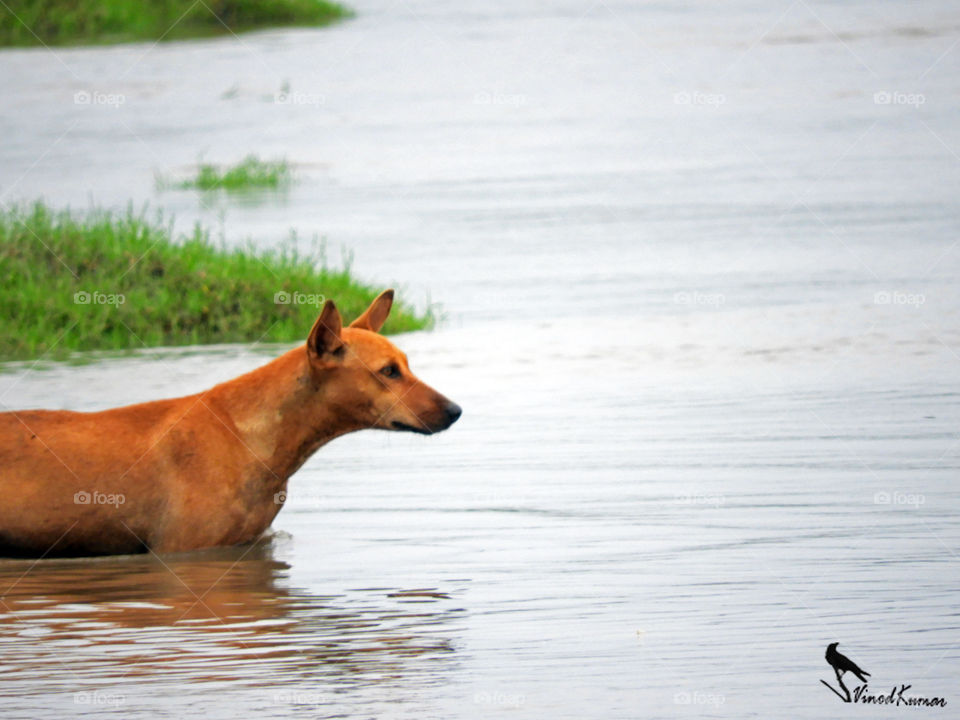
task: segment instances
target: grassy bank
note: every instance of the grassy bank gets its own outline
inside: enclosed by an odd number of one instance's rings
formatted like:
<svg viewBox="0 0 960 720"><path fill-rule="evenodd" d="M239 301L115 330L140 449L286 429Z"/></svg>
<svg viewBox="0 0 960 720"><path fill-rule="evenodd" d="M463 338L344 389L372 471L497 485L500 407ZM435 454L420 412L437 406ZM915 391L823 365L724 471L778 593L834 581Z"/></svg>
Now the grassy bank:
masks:
<svg viewBox="0 0 960 720"><path fill-rule="evenodd" d="M121 42L143 40L167 40L217 35L276 26L317 26L327 24L350 15L350 11L340 4L323 0L205 0L199 3L192 0L6 0L7 8L0 8L0 46L58 45Z"/></svg>
<svg viewBox="0 0 960 720"><path fill-rule="evenodd" d="M63 359L75 351L140 349L146 347L239 342L293 342L305 339L326 296L334 300L347 322L362 312L382 288L363 285L353 277L348 266L337 270L326 265L320 247L304 255L290 244L274 252L245 248L228 250L211 241L208 231L197 226L191 233L173 238L169 223L130 211L122 214L94 211L79 215L57 212L39 204L0 210L0 277L5 278L0 298L0 360L44 358ZM388 334L431 326L432 315L418 315L402 303L395 305L384 330Z"/></svg>
<svg viewBox="0 0 960 720"><path fill-rule="evenodd" d="M185 189L240 191L268 188L275 189L289 184L292 180L292 171L286 160L262 160L254 155L249 155L241 162L232 166L222 167L210 164L201 164L195 177L182 181L172 181L161 178L158 182L160 189L172 188Z"/></svg>

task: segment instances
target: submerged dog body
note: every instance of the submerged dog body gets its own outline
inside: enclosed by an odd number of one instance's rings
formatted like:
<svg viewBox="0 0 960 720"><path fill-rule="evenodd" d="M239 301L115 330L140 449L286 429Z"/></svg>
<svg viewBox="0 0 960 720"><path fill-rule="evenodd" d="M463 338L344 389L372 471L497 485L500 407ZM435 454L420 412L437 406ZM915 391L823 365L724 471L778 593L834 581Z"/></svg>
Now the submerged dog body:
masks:
<svg viewBox="0 0 960 720"><path fill-rule="evenodd" d="M327 301L306 343L264 366L199 394L90 413L62 411L27 411L0 413L0 555L82 555L180 551L247 542L260 536L281 508L289 477L320 447L339 435L366 428L409 430L428 434L448 428L460 415L460 407L418 380L409 370L406 356L378 333L391 308L393 293L386 290L352 326L342 329L340 315L331 301Z"/></svg>

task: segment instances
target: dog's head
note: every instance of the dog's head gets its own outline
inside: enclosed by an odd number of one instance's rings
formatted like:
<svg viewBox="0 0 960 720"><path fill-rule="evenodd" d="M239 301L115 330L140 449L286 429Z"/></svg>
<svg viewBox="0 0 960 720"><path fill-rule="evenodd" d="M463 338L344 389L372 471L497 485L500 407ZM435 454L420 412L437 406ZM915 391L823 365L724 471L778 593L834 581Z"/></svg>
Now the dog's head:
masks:
<svg viewBox="0 0 960 720"><path fill-rule="evenodd" d="M352 422L361 426L392 430L401 430L430 434L447 429L460 417L462 411L458 405L420 381L410 370L406 355L379 333L390 311L393 300L393 290L386 290L378 296L364 313L347 327L343 327L339 312L331 300L327 300L307 340L307 356L323 385L325 401L347 416Z"/></svg>

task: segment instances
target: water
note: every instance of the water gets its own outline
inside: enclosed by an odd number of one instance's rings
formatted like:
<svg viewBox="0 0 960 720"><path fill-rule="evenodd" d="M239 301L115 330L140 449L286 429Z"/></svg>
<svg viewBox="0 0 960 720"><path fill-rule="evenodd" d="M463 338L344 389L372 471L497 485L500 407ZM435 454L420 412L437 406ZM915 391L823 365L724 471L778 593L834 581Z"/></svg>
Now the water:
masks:
<svg viewBox="0 0 960 720"><path fill-rule="evenodd" d="M430 438L364 432L329 444L298 473L272 535L258 546L174 557L0 563L1 706L9 716L56 717L112 712L128 717L258 714L263 717L826 717L843 711L819 679L833 680L823 649L833 641L871 674L872 691L912 682L914 693L956 701L958 513L957 364L960 358L957 228L960 132L957 116L960 15L948 3L737 4L712 5L356 3L358 19L323 31L287 30L171 45L0 52L5 103L0 110L0 190L5 201L43 197L56 204L125 206L128 201L173 210L184 228L197 218L268 247L295 227L302 236L323 235L332 261L348 247L357 273L418 303L441 302L448 317L439 330L397 338L420 376L465 407L452 431ZM10 408L45 407L87 410L197 391L254 367L283 349L257 346L161 352L78 367L23 364L0 376L0 402ZM232 199L155 189L154 174L187 174L198 159L231 162L248 151L291 158L301 181L287 192ZM125 96L120 107L72 100L81 91ZM870 709L871 717L899 717L910 708Z"/></svg>

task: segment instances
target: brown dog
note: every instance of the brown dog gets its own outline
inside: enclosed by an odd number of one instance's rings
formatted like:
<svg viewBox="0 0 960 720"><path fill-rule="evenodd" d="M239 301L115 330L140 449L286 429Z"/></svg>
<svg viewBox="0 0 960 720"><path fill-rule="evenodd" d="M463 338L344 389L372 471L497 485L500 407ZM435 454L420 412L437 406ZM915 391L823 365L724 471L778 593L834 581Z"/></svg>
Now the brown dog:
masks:
<svg viewBox="0 0 960 720"><path fill-rule="evenodd" d="M281 508L289 477L321 446L338 436L367 427L429 434L446 429L461 415L460 407L418 380L409 370L406 356L378 333L391 309L394 291L386 290L346 329L336 308L328 299L305 344L264 366L200 394L97 412L29 411L0 413L0 554L25 556L119 554L148 551L171 552L244 543L259 537Z"/></svg>

